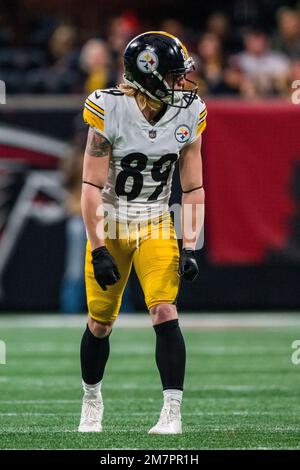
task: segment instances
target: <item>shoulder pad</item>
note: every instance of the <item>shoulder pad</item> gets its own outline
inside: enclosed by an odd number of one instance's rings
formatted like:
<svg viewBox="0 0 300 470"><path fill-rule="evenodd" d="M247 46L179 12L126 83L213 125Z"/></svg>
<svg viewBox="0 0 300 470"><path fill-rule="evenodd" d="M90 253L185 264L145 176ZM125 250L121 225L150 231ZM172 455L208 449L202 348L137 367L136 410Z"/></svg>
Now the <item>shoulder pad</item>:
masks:
<svg viewBox="0 0 300 470"><path fill-rule="evenodd" d="M84 121L88 123L89 125L98 129L101 131L104 131L105 107L104 98L102 94L102 90L96 90L95 92L91 93L85 102L84 107L83 115Z"/></svg>

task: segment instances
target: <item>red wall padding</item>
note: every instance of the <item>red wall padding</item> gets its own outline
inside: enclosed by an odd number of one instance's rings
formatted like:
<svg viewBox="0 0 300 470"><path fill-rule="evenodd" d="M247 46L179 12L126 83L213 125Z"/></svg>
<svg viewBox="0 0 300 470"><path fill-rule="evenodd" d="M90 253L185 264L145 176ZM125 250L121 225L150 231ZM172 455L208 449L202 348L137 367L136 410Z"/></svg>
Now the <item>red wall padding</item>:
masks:
<svg viewBox="0 0 300 470"><path fill-rule="evenodd" d="M290 223L295 214L296 207L291 188L293 181L294 165L300 164L300 105L295 105L289 102L275 101L256 103L245 103L230 101L211 101L206 102L208 110L207 127L203 137L204 175L206 191L206 245L210 260L217 264L250 264L263 263L269 249L282 249L290 235Z"/></svg>

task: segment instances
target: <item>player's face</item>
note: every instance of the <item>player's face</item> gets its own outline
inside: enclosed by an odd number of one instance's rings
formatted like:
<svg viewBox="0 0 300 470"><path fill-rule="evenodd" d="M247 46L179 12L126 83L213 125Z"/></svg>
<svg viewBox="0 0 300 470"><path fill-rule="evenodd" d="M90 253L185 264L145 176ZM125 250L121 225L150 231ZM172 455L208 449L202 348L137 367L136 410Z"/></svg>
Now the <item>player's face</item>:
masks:
<svg viewBox="0 0 300 470"><path fill-rule="evenodd" d="M173 88L177 90L181 90L184 88L185 84L185 76L184 74L176 75L170 74L166 76L166 80L169 86L172 88L175 87ZM173 81L174 79L174 83Z"/></svg>

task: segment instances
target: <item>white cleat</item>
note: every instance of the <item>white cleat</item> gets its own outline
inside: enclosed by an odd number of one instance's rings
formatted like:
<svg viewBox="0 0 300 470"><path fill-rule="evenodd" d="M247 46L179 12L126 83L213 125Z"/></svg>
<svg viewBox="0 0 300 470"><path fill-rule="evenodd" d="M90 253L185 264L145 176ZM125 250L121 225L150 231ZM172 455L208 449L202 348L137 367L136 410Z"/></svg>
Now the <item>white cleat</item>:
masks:
<svg viewBox="0 0 300 470"><path fill-rule="evenodd" d="M102 432L102 419L104 408L103 402L101 397L94 399L89 399L85 397L83 398L81 416L80 424L78 428L78 432Z"/></svg>
<svg viewBox="0 0 300 470"><path fill-rule="evenodd" d="M169 402L165 403L162 409L159 420L156 425L149 430L149 434L182 434L182 427L180 409L178 402L174 400L170 400Z"/></svg>

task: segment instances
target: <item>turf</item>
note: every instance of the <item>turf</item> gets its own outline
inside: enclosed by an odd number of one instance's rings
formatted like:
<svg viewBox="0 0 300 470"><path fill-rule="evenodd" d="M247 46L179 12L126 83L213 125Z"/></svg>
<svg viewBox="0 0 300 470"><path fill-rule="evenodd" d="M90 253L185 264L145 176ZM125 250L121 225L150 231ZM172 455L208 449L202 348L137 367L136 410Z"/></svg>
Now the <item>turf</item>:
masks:
<svg viewBox="0 0 300 470"><path fill-rule="evenodd" d="M23 329L1 328L0 337L7 344L7 364L0 367L0 449L260 449L300 449L300 411L299 382L300 366L291 364L292 342L300 336L298 332L291 329L231 330L185 330L188 357L183 410L184 433L179 436L148 436L147 431L157 420L162 403L159 377L155 366L154 353L155 338L152 329L115 329L111 337L111 356L107 367L103 390L105 408L102 434L79 434L76 430L78 425L82 392L81 388L78 351L82 331L78 328L46 328Z"/></svg>

